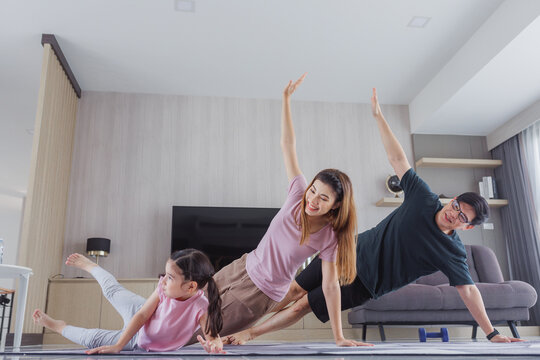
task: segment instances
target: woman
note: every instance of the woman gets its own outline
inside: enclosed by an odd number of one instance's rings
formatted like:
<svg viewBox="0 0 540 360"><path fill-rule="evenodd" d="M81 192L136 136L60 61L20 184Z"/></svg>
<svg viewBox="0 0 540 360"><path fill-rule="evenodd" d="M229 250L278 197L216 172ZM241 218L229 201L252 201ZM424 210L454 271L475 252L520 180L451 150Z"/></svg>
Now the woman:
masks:
<svg viewBox="0 0 540 360"><path fill-rule="evenodd" d="M285 298L297 270L306 259L318 252L322 261L323 283L323 291L327 301L330 319L336 344L343 346L354 346L361 343L345 339L342 330L339 286L353 282L356 275L355 251L356 215L352 185L347 175L338 170L328 169L319 172L312 181L308 184L299 167L297 158L295 137L290 108L290 97L305 78L305 74L295 82L290 81L283 91L283 107L281 127L281 146L289 183L288 196L283 206L273 220L263 238L256 249L220 270L214 277L219 289L222 300L223 322L222 335L228 335L250 327L264 315L280 309L289 303L291 299ZM191 340L195 342L195 335Z"/></svg>

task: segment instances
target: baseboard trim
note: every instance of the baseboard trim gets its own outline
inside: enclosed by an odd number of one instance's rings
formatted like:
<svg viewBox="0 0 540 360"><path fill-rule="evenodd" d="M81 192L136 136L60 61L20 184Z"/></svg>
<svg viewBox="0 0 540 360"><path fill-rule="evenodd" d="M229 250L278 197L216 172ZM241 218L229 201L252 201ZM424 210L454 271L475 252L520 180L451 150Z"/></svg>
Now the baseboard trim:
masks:
<svg viewBox="0 0 540 360"><path fill-rule="evenodd" d="M43 344L43 334L41 333L28 333L24 334L23 332L21 340L21 346L34 345L39 345ZM13 346L14 338L14 334L12 333L8 333L6 339L6 346Z"/></svg>

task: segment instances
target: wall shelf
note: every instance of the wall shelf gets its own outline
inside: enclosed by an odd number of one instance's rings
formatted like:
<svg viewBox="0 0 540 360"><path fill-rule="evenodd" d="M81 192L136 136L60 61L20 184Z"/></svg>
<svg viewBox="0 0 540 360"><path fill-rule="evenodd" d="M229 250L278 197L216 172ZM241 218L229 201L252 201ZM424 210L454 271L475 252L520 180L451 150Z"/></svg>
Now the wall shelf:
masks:
<svg viewBox="0 0 540 360"><path fill-rule="evenodd" d="M403 198L384 197L376 203L376 207L396 207L400 206L403 202ZM504 199L486 199L489 205L494 208L506 206L508 205L508 200ZM453 199L444 198L439 199L443 205L447 204Z"/></svg>
<svg viewBox="0 0 540 360"><path fill-rule="evenodd" d="M416 161L416 167L433 167L456 168L495 168L502 165L502 160L482 159L471 159L449 158L438 158L424 157Z"/></svg>

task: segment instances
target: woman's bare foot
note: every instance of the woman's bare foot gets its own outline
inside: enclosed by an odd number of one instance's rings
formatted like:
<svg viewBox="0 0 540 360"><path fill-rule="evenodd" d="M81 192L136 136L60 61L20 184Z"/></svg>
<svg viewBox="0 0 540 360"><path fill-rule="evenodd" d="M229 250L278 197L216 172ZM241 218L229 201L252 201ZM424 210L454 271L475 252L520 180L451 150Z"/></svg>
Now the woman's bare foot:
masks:
<svg viewBox="0 0 540 360"><path fill-rule="evenodd" d="M235 345L243 345L247 342L254 339L253 335L252 337L251 329L247 329L242 331L241 331L225 337L223 338L223 342L224 344Z"/></svg>
<svg viewBox="0 0 540 360"><path fill-rule="evenodd" d="M65 263L66 265L71 266L90 272L92 268L98 266L98 265L82 255L77 253L76 253L69 255Z"/></svg>
<svg viewBox="0 0 540 360"><path fill-rule="evenodd" d="M62 331L67 324L61 320L56 320L52 318L37 308L32 315L34 323L43 326L56 332L62 335Z"/></svg>

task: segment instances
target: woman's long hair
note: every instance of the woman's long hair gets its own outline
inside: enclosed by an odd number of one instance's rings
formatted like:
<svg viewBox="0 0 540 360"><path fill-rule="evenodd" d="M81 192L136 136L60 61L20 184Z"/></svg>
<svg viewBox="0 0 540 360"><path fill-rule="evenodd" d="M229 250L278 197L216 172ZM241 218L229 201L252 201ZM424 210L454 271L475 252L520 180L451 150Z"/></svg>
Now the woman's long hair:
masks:
<svg viewBox="0 0 540 360"><path fill-rule="evenodd" d="M221 300L217 286L212 276L214 275L214 268L207 256L199 250L193 249L185 249L174 252L171 256L171 260L175 262L178 267L182 270L185 280L190 281L195 281L200 290L207 285L208 297L209 303L207 320L205 326L205 334L209 330L212 337L217 337L223 326L223 319L221 309Z"/></svg>
<svg viewBox="0 0 540 360"><path fill-rule="evenodd" d="M308 241L310 232L308 220L308 216L305 211L306 205L306 195L315 181L318 180L331 187L336 195L335 203L340 203L338 207L329 211L327 215L338 240L338 247L336 263L339 276L340 284L345 285L351 284L354 280L356 276L356 242L357 222L355 203L354 201L352 184L348 176L344 173L336 169L326 169L319 172L310 183L306 189L299 208L300 216L297 215L302 232L301 245Z"/></svg>

